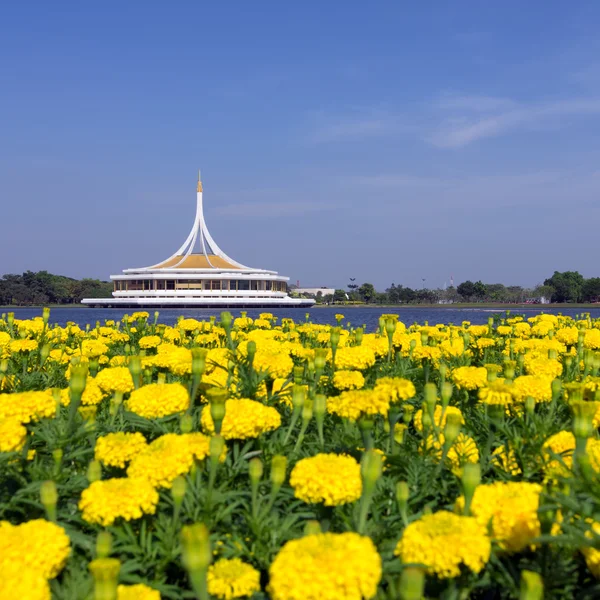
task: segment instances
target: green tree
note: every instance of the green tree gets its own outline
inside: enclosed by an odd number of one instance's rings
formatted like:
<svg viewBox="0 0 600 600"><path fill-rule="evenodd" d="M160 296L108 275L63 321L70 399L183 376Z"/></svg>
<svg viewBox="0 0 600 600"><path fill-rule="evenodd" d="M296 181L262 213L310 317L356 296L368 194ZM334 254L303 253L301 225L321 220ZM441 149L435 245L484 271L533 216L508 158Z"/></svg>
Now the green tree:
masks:
<svg viewBox="0 0 600 600"><path fill-rule="evenodd" d="M333 301L336 302L344 302L347 300L346 293L344 290L340 289L336 289L333 295Z"/></svg>
<svg viewBox="0 0 600 600"><path fill-rule="evenodd" d="M552 297L552 302L577 302L581 300L583 286L585 281L582 275L576 271L571 271L561 272L555 271L552 277L544 281L544 285L548 285L553 287L555 291Z"/></svg>
<svg viewBox="0 0 600 600"><path fill-rule="evenodd" d="M472 298L475 294L475 285L472 281L468 280L457 286L457 292L463 300L468 300Z"/></svg>
<svg viewBox="0 0 600 600"><path fill-rule="evenodd" d="M597 277L595 278L586 279L583 285L582 290L582 297L583 301L588 302L596 302L600 297L600 278Z"/></svg>
<svg viewBox="0 0 600 600"><path fill-rule="evenodd" d="M371 301L375 296L376 292L374 286L370 283L364 283L359 287L358 292L361 298L367 303L371 302Z"/></svg>
<svg viewBox="0 0 600 600"><path fill-rule="evenodd" d="M479 301L483 301L485 298L487 294L487 286L479 280L474 285L473 289L474 295L478 300Z"/></svg>

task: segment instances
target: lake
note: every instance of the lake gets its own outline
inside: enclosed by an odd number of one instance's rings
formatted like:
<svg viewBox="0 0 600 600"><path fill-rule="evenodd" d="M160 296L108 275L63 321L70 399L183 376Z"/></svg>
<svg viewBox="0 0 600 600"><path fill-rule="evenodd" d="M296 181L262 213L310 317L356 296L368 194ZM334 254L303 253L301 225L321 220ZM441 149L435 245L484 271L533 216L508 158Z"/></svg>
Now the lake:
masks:
<svg viewBox="0 0 600 600"><path fill-rule="evenodd" d="M249 317L256 319L261 312L271 312L279 318L291 318L297 321L303 321L307 312L312 322L322 324L335 324L335 314L345 314L344 325L349 322L356 327L365 325L367 331L373 331L377 328L380 315L387 313L399 314L400 320L406 324L418 323L423 324L452 323L457 324L468 321L474 324L485 324L490 316L506 312L499 308L403 307L342 307L339 306L307 309L274 309L270 311L257 309L246 311ZM102 323L106 320L120 320L124 314L131 314L135 310L86 308L76 307L51 308L51 322L65 325L69 320L81 325L89 324L94 326L98 320ZM213 316L219 317L219 309L160 309L159 321L170 325L175 324L179 316L201 320L206 320ZM553 309L547 306L534 306L525 308L514 308L510 314L528 317L541 313L558 314L574 316L588 311L593 318L600 318L600 308L586 309L567 308ZM28 319L42 314L41 308L14 308L15 317L19 319ZM235 317L239 316L239 311L230 310ZM0 309L0 313L8 312L9 309ZM153 311L149 310L150 314L152 319Z"/></svg>

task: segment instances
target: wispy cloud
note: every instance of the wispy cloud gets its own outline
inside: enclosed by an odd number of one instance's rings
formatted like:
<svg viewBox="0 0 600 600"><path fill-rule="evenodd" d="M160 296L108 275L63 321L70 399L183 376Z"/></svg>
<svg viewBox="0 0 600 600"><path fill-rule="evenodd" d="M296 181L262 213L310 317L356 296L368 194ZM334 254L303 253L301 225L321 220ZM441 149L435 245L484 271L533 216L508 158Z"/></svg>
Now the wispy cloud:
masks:
<svg viewBox="0 0 600 600"><path fill-rule="evenodd" d="M275 218L297 216L309 212L332 210L336 208L333 204L300 201L294 202L279 202L270 201L266 202L240 203L221 206L216 209L216 213L222 216L246 218L252 217L263 218Z"/></svg>
<svg viewBox="0 0 600 600"><path fill-rule="evenodd" d="M405 119L392 112L376 109L362 111L358 110L349 114L335 115L320 113L313 118L313 124L309 127L308 141L316 144L345 141L392 135L407 131L414 130L414 126L410 125Z"/></svg>
<svg viewBox="0 0 600 600"><path fill-rule="evenodd" d="M439 104L443 110L456 111L456 113L443 119L437 129L426 137L427 141L440 148L458 148L486 138L498 136L515 130L556 126L558 117L572 116L579 117L600 114L600 98L575 98L546 103L530 104L519 104L503 98L497 98L474 96L458 96L453 99L443 98ZM485 116L474 115L474 113L486 112Z"/></svg>

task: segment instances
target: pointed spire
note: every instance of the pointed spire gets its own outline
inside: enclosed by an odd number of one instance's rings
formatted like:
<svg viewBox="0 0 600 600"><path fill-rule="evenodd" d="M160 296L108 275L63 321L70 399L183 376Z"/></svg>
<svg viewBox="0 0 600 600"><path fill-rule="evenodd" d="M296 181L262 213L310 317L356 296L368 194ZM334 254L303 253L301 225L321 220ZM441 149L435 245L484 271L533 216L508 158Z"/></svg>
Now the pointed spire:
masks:
<svg viewBox="0 0 600 600"><path fill-rule="evenodd" d="M201 172L199 168L198 170L198 179L197 188L197 192L201 193L203 191L202 187L201 176Z"/></svg>

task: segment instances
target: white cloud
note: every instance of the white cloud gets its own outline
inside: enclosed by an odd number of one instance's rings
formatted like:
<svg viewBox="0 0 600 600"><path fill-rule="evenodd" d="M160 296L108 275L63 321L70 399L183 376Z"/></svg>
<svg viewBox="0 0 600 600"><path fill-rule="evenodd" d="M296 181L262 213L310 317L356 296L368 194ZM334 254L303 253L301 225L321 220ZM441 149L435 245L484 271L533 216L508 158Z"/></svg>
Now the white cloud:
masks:
<svg viewBox="0 0 600 600"><path fill-rule="evenodd" d="M435 146L442 148L457 148L462 147L482 139L498 136L519 129L525 129L556 126L557 117L572 116L577 117L600 114L600 98L576 98L546 103L532 104L514 104L515 107L507 110L490 110L492 114L482 117L473 117L472 111L481 111L481 106L494 106L494 100L482 103L481 97L461 97L456 108L462 107L468 114L456 115L443 119L439 127L432 133L426 136L426 140ZM442 107L449 108L447 104L442 103Z"/></svg>

